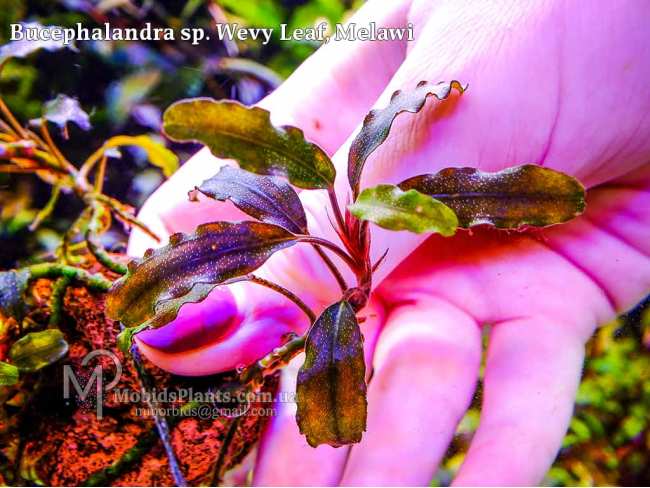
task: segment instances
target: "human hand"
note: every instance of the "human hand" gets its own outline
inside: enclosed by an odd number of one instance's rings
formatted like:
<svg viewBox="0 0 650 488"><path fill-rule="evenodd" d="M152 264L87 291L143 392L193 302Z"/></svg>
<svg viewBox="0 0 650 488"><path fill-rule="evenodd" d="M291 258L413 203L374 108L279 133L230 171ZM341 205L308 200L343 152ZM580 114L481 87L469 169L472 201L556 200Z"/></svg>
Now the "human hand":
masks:
<svg viewBox="0 0 650 488"><path fill-rule="evenodd" d="M370 159L362 186L391 182L450 166L474 166L489 172L531 161L574 175L589 188L586 214L566 225L534 232L507 233L481 229L447 238L390 233L373 227L373 256L391 250L376 278L372 318L363 325L368 359L374 373L368 389L368 428L361 443L350 448L308 447L297 431L290 404L280 404L260 448L254 480L260 484L428 484L473 394L481 356L481 324L491 324L481 422L456 484L538 484L556 454L570 418L581 369L584 343L596 327L637 302L650 288L650 118L649 64L650 40L645 32L650 9L642 2L542 3L513 2L509 5L413 2L369 2L357 17L393 26L415 23L417 40L407 46L399 43L329 43L262 104L272 112L275 122L296 124L334 156L340 174L345 174L349 137L371 105L383 106L396 88L411 89L421 80L458 79L471 85L459 101L398 119L388 140ZM176 322L137 337L147 357L170 370L186 374L204 374L254 360L279 343L288 330L303 331L305 324L291 305L249 284L215 292L204 304L185 306ZM236 217L236 209L212 202L186 203L186 192L222 165L203 150L149 200L140 216L160 233L192 230L199 222ZM322 287L331 280L309 249L294 248L272 257L263 272L306 297L314 308L321 308L335 298L336 286ZM332 237L322 194L302 193L313 233ZM151 243L134 233L130 249L135 254ZM285 374L285 389L295 387Z"/></svg>

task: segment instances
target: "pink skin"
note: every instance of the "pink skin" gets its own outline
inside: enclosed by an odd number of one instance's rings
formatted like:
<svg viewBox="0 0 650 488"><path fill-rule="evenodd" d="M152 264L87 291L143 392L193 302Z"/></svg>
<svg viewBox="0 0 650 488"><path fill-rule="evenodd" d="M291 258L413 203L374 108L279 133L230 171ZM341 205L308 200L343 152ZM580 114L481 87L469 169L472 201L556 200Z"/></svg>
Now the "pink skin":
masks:
<svg viewBox="0 0 650 488"><path fill-rule="evenodd" d="M388 142L371 157L363 181L364 187L450 166L468 165L491 171L532 161L577 176L588 188L588 212L568 225L521 233L478 229L447 239L373 229L373 257L390 248L387 260L377 273L375 291L365 327L367 360L374 372L369 388L369 425L362 442L351 448L309 448L296 430L293 404L280 404L259 450L254 482L264 485L427 485L473 395L480 362L482 325L491 324L481 423L455 484L538 484L555 457L570 418L581 369L584 344L597 327L633 305L650 291L650 46L650 3L637 1L466 3L459 1L399 1L366 3L354 20L396 26L414 22L417 40L411 43L329 43L305 63L284 85L262 102L277 123L294 123L332 154L339 173L337 188L346 195L345 170L349 141L371 106L384 106L394 89L411 89L419 80L459 80L470 83L469 92L438 110L431 101L421 115L398 118ZM141 334L137 341L150 360L176 373L197 375L220 371L263 355L289 330L303 331L306 323L292 305L256 285L242 284L218 292L203 304L184 308L178 320L162 329ZM151 197L140 214L160 234L192 230L199 222L242 217L235 208L211 202L187 203L186 191L225 164L202 150ZM336 287L309 247L295 247L273 257L259 272L293 289L319 310L336 298ZM322 192L302 192L312 232L334 239L325 211L326 199ZM153 243L136 231L130 241L130 253L139 254ZM284 375L283 389L294 389L297 362Z"/></svg>

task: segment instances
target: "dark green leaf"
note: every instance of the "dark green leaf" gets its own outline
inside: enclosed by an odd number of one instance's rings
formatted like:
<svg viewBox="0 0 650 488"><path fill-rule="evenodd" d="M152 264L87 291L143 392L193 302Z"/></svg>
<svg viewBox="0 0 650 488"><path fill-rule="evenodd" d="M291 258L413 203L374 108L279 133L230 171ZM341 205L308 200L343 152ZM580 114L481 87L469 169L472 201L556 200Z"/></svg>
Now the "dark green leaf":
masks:
<svg viewBox="0 0 650 488"><path fill-rule="evenodd" d="M29 40L16 40L8 43L0 47L0 65L10 58L24 58L37 51L43 49L50 51L55 51L67 47L71 49L75 49L73 45L68 45L64 44L63 40L39 40L35 41ZM21 23L23 32L29 29L36 29L40 31L48 30L51 34L56 29L60 29L60 27L52 26L43 26L35 21L30 23Z"/></svg>
<svg viewBox="0 0 650 488"><path fill-rule="evenodd" d="M261 221L278 225L294 233L301 234L307 234L307 223L305 213L300 200L291 186L284 181L276 177L260 176L235 167L224 166L216 175L204 181L197 190L210 197L222 201L230 199L240 210Z"/></svg>
<svg viewBox="0 0 650 488"><path fill-rule="evenodd" d="M9 351L8 355L14 365L18 367L21 371L30 372L34 372L52 364L66 355L68 349L68 345L62 333L59 329L48 329L43 331L29 333L21 338L12 345Z"/></svg>
<svg viewBox="0 0 650 488"><path fill-rule="evenodd" d="M428 96L433 95L439 100L445 100L454 88L462 94L466 88L457 81L439 83L434 85L422 80L417 86L415 90L408 92L397 91L392 95L389 105L385 108L372 110L365 118L361 129L351 145L348 158L348 176L349 182L355 196L359 193L359 187L363 168L367 159L388 137L394 119L403 112L417 113L422 109Z"/></svg>
<svg viewBox="0 0 650 488"><path fill-rule="evenodd" d="M398 185L404 190L415 189L445 203L457 214L460 226L465 228L481 224L490 224L500 228L514 228L525 225L536 226L544 226L565 222L582 213L585 207L585 191L582 185L574 178L557 171L535 165L523 165L492 173L483 172L475 168L448 168L432 175L423 175L410 178Z"/></svg>
<svg viewBox="0 0 650 488"><path fill-rule="evenodd" d="M300 129L291 126L275 127L271 124L269 112L258 107L248 108L236 102L199 98L177 102L168 108L163 117L164 130L168 137L179 142L199 142L208 146L216 157L235 159L243 169L259 174L287 177L290 183L298 187L308 189L324 189L332 185L335 177L335 169L327 154L316 145L307 141Z"/></svg>
<svg viewBox="0 0 650 488"><path fill-rule="evenodd" d="M44 106L44 110L43 117L47 120L56 124L65 133L68 122L72 122L85 131L89 130L91 126L88 114L82 108L77 100L60 93L56 98L47 102Z"/></svg>
<svg viewBox="0 0 650 488"><path fill-rule="evenodd" d="M348 207L351 213L359 219L373 222L383 228L391 230L406 230L417 233L434 232L447 236L453 235L458 225L458 221L453 211L443 203L429 196L415 190L403 191L394 185L379 185L375 187L366 189L360 194L355 203Z"/></svg>
<svg viewBox="0 0 650 488"><path fill-rule="evenodd" d="M298 240L296 236L279 226L256 222L243 222L237 223L217 222L200 225L191 235L177 234L170 237L170 244L157 250L149 250L142 260L135 260L130 264L128 273L116 282L106 298L106 313L110 318L121 321L127 327L138 326L148 321L150 327L159 327L172 320L183 303L202 301L215 286L233 278L240 277L257 269L275 252L293 245Z"/></svg>
<svg viewBox="0 0 650 488"><path fill-rule="evenodd" d="M324 443L335 447L359 442L366 427L366 413L367 409L363 339L354 311L347 301L342 301L328 307L316 321L310 329L305 346L306 359L298 374L297 385L297 421L301 433L305 435L309 444L314 447Z"/></svg>
<svg viewBox="0 0 650 488"><path fill-rule="evenodd" d="M23 312L24 302L23 295L26 289L30 275L29 270L13 270L0 272L0 312L4 315L20 318Z"/></svg>
<svg viewBox="0 0 650 488"><path fill-rule="evenodd" d="M19 370L15 365L0 361L0 386L8 386L13 385L17 383L19 379Z"/></svg>

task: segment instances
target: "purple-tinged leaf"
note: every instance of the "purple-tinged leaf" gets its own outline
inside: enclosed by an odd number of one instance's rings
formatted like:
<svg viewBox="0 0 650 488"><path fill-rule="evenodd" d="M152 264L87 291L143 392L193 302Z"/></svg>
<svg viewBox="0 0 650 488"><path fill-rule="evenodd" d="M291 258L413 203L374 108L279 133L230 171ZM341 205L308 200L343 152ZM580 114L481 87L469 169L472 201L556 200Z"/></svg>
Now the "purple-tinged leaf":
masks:
<svg viewBox="0 0 650 488"><path fill-rule="evenodd" d="M170 106L163 115L163 123L164 131L169 138L178 142L198 142L207 145L216 157L236 160L242 168L257 174L286 177L294 186L306 189L325 189L333 185L335 177L335 169L329 157L320 147L307 141L300 129L290 126L276 127L272 125L269 112L257 107L248 107L232 101L217 101L206 98L197 98L178 102Z"/></svg>
<svg viewBox="0 0 650 488"><path fill-rule="evenodd" d="M440 101L446 99L454 88L462 94L466 88L456 81L433 84L423 81L417 84L416 90L405 92L398 90L392 95L389 105L382 109L375 109L368 113L364 120L362 128L351 144L348 159L348 177L351 188L355 197L358 195L362 172L367 159L388 137L394 119L403 112L418 113L425 104L427 97L433 95Z"/></svg>
<svg viewBox="0 0 650 488"><path fill-rule="evenodd" d="M261 221L278 225L296 234L307 234L306 216L299 197L290 185L280 178L257 175L236 167L224 166L216 175L204 181L197 190L207 196L222 201L231 200L240 210Z"/></svg>
<svg viewBox="0 0 650 488"><path fill-rule="evenodd" d="M305 435L308 443L313 447L323 444L328 444L335 447L359 442L366 427L367 409L363 339L354 311L348 302L344 300L328 307L314 323L307 336L305 347L306 359L298 374L297 385L297 422L301 433Z"/></svg>
<svg viewBox="0 0 650 488"><path fill-rule="evenodd" d="M11 270L0 273L0 315L9 316L20 319L23 312L24 304L24 300L23 295L27 287L30 276L30 272L25 269L21 270Z"/></svg>
<svg viewBox="0 0 650 488"><path fill-rule="evenodd" d="M111 319L118 320L128 327L137 326L149 321L149 327L159 327L171 321L184 303L202 301L212 288L204 285L217 285L249 273L260 267L275 252L293 245L298 241L298 237L277 225L255 222L216 222L200 225L193 234L175 234L170 237L170 244L159 249L147 251L143 259L130 262L127 274L116 282L106 298L106 313Z"/></svg>
<svg viewBox="0 0 650 488"><path fill-rule="evenodd" d="M90 130L91 126L88 114L82 109L79 103L76 99L67 96L63 94L59 94L56 98L47 102L44 106L43 118L56 124L61 130L63 134L67 137L67 126L68 122L73 122L80 128L85 131Z"/></svg>
<svg viewBox="0 0 650 488"><path fill-rule="evenodd" d="M461 227L466 228L481 224L489 224L499 228L516 228L524 225L541 227L565 222L572 219L582 213L585 207L585 190L578 180L563 173L536 165L529 164L510 168L497 172L483 172L475 168L446 168L435 174L415 176L399 184L403 190L415 189L443 202L456 213Z"/></svg>
<svg viewBox="0 0 650 488"><path fill-rule="evenodd" d="M61 28L56 26L43 26L36 22L20 23L23 38L28 30L49 31L50 40L29 40L25 39L12 41L4 45L0 46L0 64L11 58L24 58L41 49L49 51L54 51L66 48L76 50L73 44L66 45L62 37L56 41L52 39L54 32L61 32Z"/></svg>

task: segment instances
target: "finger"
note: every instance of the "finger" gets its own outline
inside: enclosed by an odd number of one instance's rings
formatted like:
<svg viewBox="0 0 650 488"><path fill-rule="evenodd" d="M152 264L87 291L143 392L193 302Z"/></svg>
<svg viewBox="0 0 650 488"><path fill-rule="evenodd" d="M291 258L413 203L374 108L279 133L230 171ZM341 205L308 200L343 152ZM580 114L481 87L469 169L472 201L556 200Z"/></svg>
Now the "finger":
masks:
<svg viewBox="0 0 650 488"><path fill-rule="evenodd" d="M484 394L480 423L464 462L455 481L454 485L515 485L528 486L538 484L555 459L572 414L575 395L579 382L584 354L584 343L587 337L585 323L577 326L549 317L541 317L515 319L496 325L491 333L484 384Z"/></svg>
<svg viewBox="0 0 650 488"><path fill-rule="evenodd" d="M481 334L476 322L464 312L444 301L428 297L412 300L408 297L409 304L399 307L390 313L387 324L380 336L374 356L374 375L369 385L368 396L368 424L361 443L353 446L342 482L343 486L374 485L406 485L419 486L428 485L453 436L457 424L470 404L478 374L481 352Z"/></svg>
<svg viewBox="0 0 650 488"><path fill-rule="evenodd" d="M579 218L569 224L557 228L555 232L548 232L544 244L560 255L589 278L599 289L610 305L612 313L602 321L613 319L614 312L624 312L639 302L650 291L650 214L647 210L650 203L649 185L643 186L602 186L589 191L587 201L587 211Z"/></svg>
<svg viewBox="0 0 650 488"><path fill-rule="evenodd" d="M277 399L274 403L274 414L267 427L258 449L258 455L253 480L254 486L336 486L339 482L348 452L348 447L335 448L325 445L314 448L307 444L304 437L299 432L296 422L295 386L298 370L304 359L304 355L300 355L287 367L282 372L281 386Z"/></svg>
<svg viewBox="0 0 650 488"><path fill-rule="evenodd" d="M216 288L203 302L184 305L175 320L161 328L141 332L135 338L144 355L158 367L179 375L196 376L207 375L230 370L251 364L284 342L288 332L303 333L308 324L306 317L296 305L283 296L251 283L238 283L227 287Z"/></svg>

